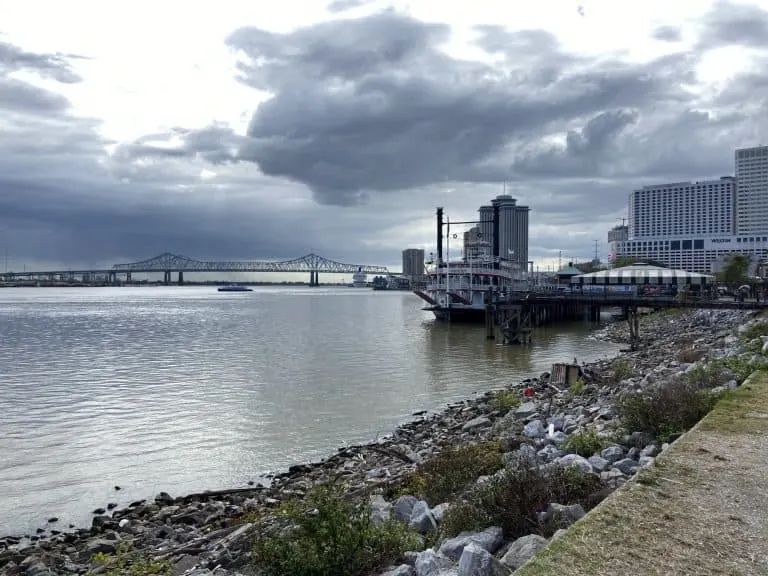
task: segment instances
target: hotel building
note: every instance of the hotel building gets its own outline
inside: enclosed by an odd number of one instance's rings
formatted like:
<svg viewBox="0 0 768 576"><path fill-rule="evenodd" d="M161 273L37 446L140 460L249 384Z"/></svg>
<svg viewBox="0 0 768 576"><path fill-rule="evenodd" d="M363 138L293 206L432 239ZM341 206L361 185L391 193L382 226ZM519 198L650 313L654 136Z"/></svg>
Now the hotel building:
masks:
<svg viewBox="0 0 768 576"><path fill-rule="evenodd" d="M632 192L629 199L629 217L626 238L622 239L615 228L609 232L609 253L613 255L651 259L672 267L700 273L710 273L730 254L739 253L758 258L768 254L768 146L736 150L736 177L726 176L719 179L696 182L684 182L647 186Z"/></svg>

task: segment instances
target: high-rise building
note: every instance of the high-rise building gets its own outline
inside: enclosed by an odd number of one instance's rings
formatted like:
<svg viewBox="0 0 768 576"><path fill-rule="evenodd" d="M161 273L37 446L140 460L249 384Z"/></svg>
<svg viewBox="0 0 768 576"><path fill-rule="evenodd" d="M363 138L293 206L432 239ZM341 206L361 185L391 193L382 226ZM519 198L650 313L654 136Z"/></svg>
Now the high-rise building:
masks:
<svg viewBox="0 0 768 576"><path fill-rule="evenodd" d="M735 150L735 174L737 183L736 194L736 232L740 235L768 234L768 145Z"/></svg>
<svg viewBox="0 0 768 576"><path fill-rule="evenodd" d="M403 275L409 278L413 282L418 282L422 280L424 275L424 267L425 253L424 249L409 248L402 251L402 271Z"/></svg>
<svg viewBox="0 0 768 576"><path fill-rule="evenodd" d="M492 201L490 206L480 206L479 211L479 218L481 222L478 226L480 233L480 239L488 242L493 246L493 214L494 206L499 206L499 256L518 263L522 269L527 269L528 251L529 207L518 205L516 199L508 195L499 195Z"/></svg>
<svg viewBox="0 0 768 576"><path fill-rule="evenodd" d="M608 262L612 263L621 250L620 245L623 249L623 243L629 239L629 227L626 225L622 225L613 227L608 233Z"/></svg>
<svg viewBox="0 0 768 576"><path fill-rule="evenodd" d="M729 175L720 179L695 182L683 182L646 186L630 193L629 206L629 234L630 238L724 235L732 235L735 230L735 179Z"/></svg>
<svg viewBox="0 0 768 576"><path fill-rule="evenodd" d="M486 242L492 243L493 239L493 207L490 205L480 206L478 211L479 215L478 219L480 222L477 227L479 231L479 239Z"/></svg>

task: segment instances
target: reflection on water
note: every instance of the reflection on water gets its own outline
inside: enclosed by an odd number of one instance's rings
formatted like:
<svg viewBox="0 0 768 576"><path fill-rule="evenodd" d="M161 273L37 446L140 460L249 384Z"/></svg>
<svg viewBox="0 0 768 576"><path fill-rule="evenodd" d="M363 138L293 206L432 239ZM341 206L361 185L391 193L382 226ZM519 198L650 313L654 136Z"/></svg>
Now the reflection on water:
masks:
<svg viewBox="0 0 768 576"><path fill-rule="evenodd" d="M329 288L258 288L250 293L221 293L202 287L166 287L160 288L0 289L0 375L3 393L0 425L0 533L27 531L54 514L66 522L88 524L90 510L111 500L123 504L166 490L174 493L239 486L261 474L326 455L342 443L364 442L390 430L416 410L435 408L478 391L501 386L547 369L555 362L577 357L584 361L615 353L617 347L587 338L587 327L582 324L538 331L531 348L506 347L485 339L483 326L435 324L418 299L409 293Z"/></svg>

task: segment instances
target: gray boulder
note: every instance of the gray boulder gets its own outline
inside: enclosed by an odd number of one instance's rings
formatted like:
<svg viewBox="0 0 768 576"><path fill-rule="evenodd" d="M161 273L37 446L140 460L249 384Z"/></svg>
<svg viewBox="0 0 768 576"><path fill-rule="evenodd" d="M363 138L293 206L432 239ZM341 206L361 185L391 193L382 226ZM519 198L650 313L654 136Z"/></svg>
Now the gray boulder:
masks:
<svg viewBox="0 0 768 576"><path fill-rule="evenodd" d="M419 553L414 564L415 571L418 576L438 576L445 569L452 567L452 561L443 554L430 549Z"/></svg>
<svg viewBox="0 0 768 576"><path fill-rule="evenodd" d="M458 566L458 576L508 576L510 571L486 550L474 543L470 543L464 549L460 558Z"/></svg>
<svg viewBox="0 0 768 576"><path fill-rule="evenodd" d="M413 496L405 495L400 497L394 502L393 509L393 515L395 519L404 522L409 522L414 508L418 501L418 499Z"/></svg>
<svg viewBox="0 0 768 576"><path fill-rule="evenodd" d="M516 539L509 547L504 555L501 559L501 563L511 569L516 570L526 562L539 550L547 545L547 540L540 535L532 534Z"/></svg>
<svg viewBox="0 0 768 576"><path fill-rule="evenodd" d="M414 505L410 519L410 526L423 534L428 532L437 530L437 523L432 514L427 503L421 499Z"/></svg>
<svg viewBox="0 0 768 576"><path fill-rule="evenodd" d="M452 560L459 560L465 547L472 543L476 544L493 555L503 544L503 535L501 527L490 527L481 532L462 532L457 536L444 541L440 547L440 552Z"/></svg>
<svg viewBox="0 0 768 576"><path fill-rule="evenodd" d="M402 565L395 567L383 572L381 576L416 576L416 571L413 567L406 564L402 564Z"/></svg>

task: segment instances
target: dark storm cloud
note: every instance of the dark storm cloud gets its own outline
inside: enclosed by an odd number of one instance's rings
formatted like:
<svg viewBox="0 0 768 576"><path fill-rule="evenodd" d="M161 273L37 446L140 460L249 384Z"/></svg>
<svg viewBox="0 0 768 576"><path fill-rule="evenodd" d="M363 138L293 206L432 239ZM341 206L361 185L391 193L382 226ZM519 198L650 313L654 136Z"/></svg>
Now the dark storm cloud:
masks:
<svg viewBox="0 0 768 576"><path fill-rule="evenodd" d="M682 31L675 26L663 25L654 29L651 34L651 37L660 41L674 43L682 41Z"/></svg>
<svg viewBox="0 0 768 576"><path fill-rule="evenodd" d="M282 35L253 28L240 29L229 38L229 44L243 52L249 60L241 66L242 82L275 95L259 106L248 129L249 140L240 157L256 162L265 174L287 178L309 185L320 203L348 205L362 200L367 193L417 187L440 181L502 181L513 159L503 154L511 142L610 108L630 108L676 102L689 98L679 83L690 76L691 57L678 54L639 65L614 60L586 61L564 54L552 34L540 31L507 32L497 27L480 27L478 46L492 52L506 54L506 65L500 67L453 59L440 50L450 32L446 26L420 22L391 11L363 18L327 22Z"/></svg>
<svg viewBox="0 0 768 576"><path fill-rule="evenodd" d="M763 49L768 48L768 11L757 6L719 0L703 20L699 43L700 49L710 49L728 46L740 46Z"/></svg>

